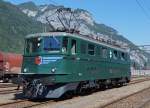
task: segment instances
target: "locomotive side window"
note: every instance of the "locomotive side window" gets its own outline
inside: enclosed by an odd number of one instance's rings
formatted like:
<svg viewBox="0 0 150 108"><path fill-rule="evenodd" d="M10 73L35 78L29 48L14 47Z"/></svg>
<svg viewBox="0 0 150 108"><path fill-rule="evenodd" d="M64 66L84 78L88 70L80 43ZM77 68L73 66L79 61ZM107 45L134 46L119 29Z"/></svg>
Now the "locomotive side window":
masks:
<svg viewBox="0 0 150 108"><path fill-rule="evenodd" d="M80 50L81 54L86 54L86 44L87 43L81 42L80 46Z"/></svg>
<svg viewBox="0 0 150 108"><path fill-rule="evenodd" d="M101 52L102 50L102 58L107 58L107 48L103 47L102 48Z"/></svg>
<svg viewBox="0 0 150 108"><path fill-rule="evenodd" d="M76 40L72 39L71 42L71 54L76 54L76 50L77 46L76 44Z"/></svg>
<svg viewBox="0 0 150 108"><path fill-rule="evenodd" d="M38 52L41 44L41 40L42 42L41 38L30 38L32 39L27 39L26 42L26 51L27 53L31 53Z"/></svg>
<svg viewBox="0 0 150 108"><path fill-rule="evenodd" d="M126 60L125 53L121 53L121 60L125 61Z"/></svg>
<svg viewBox="0 0 150 108"><path fill-rule="evenodd" d="M94 55L95 54L95 50L94 52L95 49L95 46L91 44L88 44L88 54L90 55Z"/></svg>
<svg viewBox="0 0 150 108"><path fill-rule="evenodd" d="M67 52L68 48L67 49L68 43L68 37L64 37L63 39L62 46L62 52L65 53Z"/></svg>
<svg viewBox="0 0 150 108"><path fill-rule="evenodd" d="M98 45L97 50L97 55L101 55L101 49Z"/></svg>
<svg viewBox="0 0 150 108"><path fill-rule="evenodd" d="M113 52L113 57L115 60L118 59L118 52L116 51Z"/></svg>

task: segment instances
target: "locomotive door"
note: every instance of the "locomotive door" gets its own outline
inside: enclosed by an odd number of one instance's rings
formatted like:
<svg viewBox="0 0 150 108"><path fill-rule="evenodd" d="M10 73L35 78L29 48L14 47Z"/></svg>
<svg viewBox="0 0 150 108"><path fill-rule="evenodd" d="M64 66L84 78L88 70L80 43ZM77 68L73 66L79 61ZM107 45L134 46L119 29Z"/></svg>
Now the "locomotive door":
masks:
<svg viewBox="0 0 150 108"><path fill-rule="evenodd" d="M73 79L78 79L78 77L79 76L82 76L81 74L83 73L80 72L79 63L77 52L77 48L78 50L77 45L77 40L75 39L70 39L70 43L71 47L70 45L70 50L72 62L72 70L74 74L75 72L75 75L77 75L78 72L78 75L78 76L76 76L72 76L75 78Z"/></svg>

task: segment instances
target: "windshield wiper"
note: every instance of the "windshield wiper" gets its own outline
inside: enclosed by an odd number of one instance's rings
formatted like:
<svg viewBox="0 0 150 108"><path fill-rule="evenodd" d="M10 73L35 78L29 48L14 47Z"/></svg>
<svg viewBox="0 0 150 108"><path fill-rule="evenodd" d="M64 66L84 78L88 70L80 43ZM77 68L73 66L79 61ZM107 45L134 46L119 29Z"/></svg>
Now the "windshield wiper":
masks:
<svg viewBox="0 0 150 108"><path fill-rule="evenodd" d="M54 39L57 43L59 46L60 42L58 40L58 38L57 40L55 36L53 36Z"/></svg>

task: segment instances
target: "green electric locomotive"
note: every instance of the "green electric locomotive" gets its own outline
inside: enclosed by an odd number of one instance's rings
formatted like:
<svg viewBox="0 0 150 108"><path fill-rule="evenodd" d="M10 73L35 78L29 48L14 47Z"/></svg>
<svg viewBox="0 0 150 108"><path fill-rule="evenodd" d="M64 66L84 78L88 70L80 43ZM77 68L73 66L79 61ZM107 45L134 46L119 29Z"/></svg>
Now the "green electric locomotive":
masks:
<svg viewBox="0 0 150 108"><path fill-rule="evenodd" d="M99 88L103 86L114 85L122 85L129 82L131 77L130 66L130 58L128 52L121 48L117 46L112 45L102 41L99 37L94 38L82 35L77 33L57 32L50 32L46 33L42 33L32 34L28 35L25 39L25 46L24 50L22 70L21 77L23 80L23 92L26 97L31 98L59 98L64 94L68 92L72 92L81 93L89 89L95 89Z"/></svg>

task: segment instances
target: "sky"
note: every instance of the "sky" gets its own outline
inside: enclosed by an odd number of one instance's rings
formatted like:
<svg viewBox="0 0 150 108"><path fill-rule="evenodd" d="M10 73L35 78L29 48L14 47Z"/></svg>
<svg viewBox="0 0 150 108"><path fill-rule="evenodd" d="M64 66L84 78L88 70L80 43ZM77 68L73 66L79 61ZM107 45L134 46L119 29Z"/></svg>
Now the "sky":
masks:
<svg viewBox="0 0 150 108"><path fill-rule="evenodd" d="M29 1L33 1L34 3L38 5L45 4L49 4L62 5L73 8L79 8L87 10L92 14L92 16L96 22L105 24L112 27L116 29L119 33L120 34L124 36L135 44L138 45L150 45L150 0L6 0L4 1L8 1L14 4L18 4Z"/></svg>

